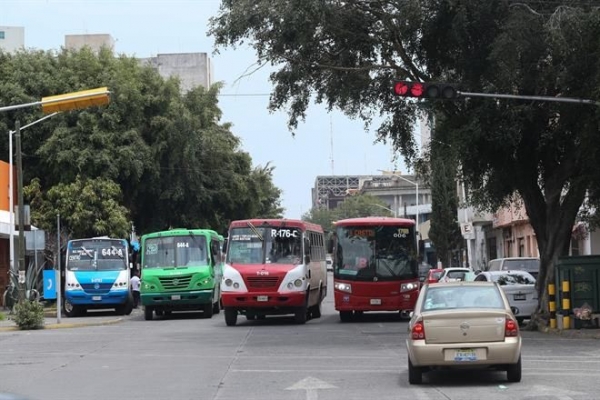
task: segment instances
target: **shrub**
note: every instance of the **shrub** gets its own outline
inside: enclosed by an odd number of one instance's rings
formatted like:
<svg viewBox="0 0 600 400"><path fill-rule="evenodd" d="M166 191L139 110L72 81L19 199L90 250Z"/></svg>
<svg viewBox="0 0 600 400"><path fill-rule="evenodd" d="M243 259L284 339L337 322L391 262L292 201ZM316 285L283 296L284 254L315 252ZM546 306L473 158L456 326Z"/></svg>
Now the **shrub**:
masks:
<svg viewBox="0 0 600 400"><path fill-rule="evenodd" d="M12 318L19 328L23 330L35 329L39 329L43 328L44 322L44 309L42 303L37 301L21 300L15 305L13 318Z"/></svg>

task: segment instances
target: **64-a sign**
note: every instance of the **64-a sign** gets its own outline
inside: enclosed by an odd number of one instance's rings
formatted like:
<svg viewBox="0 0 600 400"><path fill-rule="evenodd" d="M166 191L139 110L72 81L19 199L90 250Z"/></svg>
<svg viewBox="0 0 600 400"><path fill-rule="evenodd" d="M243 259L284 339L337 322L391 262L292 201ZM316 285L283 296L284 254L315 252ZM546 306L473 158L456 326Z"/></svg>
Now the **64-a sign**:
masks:
<svg viewBox="0 0 600 400"><path fill-rule="evenodd" d="M110 247L112 248L103 248L101 251L102 256L105 257L123 257L124 253L122 248Z"/></svg>

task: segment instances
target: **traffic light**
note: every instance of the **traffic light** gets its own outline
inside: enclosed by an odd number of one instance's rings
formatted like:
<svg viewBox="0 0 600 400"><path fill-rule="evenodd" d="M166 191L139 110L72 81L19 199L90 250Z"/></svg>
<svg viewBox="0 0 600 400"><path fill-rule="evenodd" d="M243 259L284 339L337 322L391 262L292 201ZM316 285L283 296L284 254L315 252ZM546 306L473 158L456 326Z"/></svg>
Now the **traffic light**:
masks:
<svg viewBox="0 0 600 400"><path fill-rule="evenodd" d="M393 90L393 94L396 96L402 97L438 99L454 99L459 96L459 92L455 84L445 83L421 82L399 81L394 81Z"/></svg>

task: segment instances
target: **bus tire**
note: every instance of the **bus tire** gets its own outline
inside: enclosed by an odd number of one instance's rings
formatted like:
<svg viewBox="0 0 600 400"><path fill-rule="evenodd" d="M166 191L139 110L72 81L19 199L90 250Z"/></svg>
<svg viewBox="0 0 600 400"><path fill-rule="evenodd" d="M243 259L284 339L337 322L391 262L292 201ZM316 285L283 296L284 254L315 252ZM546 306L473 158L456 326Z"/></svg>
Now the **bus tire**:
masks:
<svg viewBox="0 0 600 400"><path fill-rule="evenodd" d="M320 286L318 299L317 303L313 306L311 306L309 310L311 318L320 318L322 315L321 308L323 296L322 295L322 286Z"/></svg>
<svg viewBox="0 0 600 400"><path fill-rule="evenodd" d="M221 302L219 298L214 304L213 302L213 314L219 314L221 309Z"/></svg>
<svg viewBox="0 0 600 400"><path fill-rule="evenodd" d="M212 318L213 314L214 306L212 302L203 306L203 317L208 319Z"/></svg>
<svg viewBox="0 0 600 400"><path fill-rule="evenodd" d="M295 316L294 317L296 324L305 324L307 321L308 311L306 307L301 308L295 312Z"/></svg>
<svg viewBox="0 0 600 400"><path fill-rule="evenodd" d="M353 316L353 312L351 311L341 311L340 310L339 315L341 322L348 322L352 321Z"/></svg>
<svg viewBox="0 0 600 400"><path fill-rule="evenodd" d="M238 313L237 309L230 307L225 307L224 310L225 321L227 326L235 326L237 322Z"/></svg>
<svg viewBox="0 0 600 400"><path fill-rule="evenodd" d="M144 309L144 319L148 321L153 320L153 310L151 307L145 306Z"/></svg>
<svg viewBox="0 0 600 400"><path fill-rule="evenodd" d="M65 299L64 302L64 306L63 308L66 316L70 318L75 317L76 317L80 314L80 310L78 306L72 304L69 300Z"/></svg>

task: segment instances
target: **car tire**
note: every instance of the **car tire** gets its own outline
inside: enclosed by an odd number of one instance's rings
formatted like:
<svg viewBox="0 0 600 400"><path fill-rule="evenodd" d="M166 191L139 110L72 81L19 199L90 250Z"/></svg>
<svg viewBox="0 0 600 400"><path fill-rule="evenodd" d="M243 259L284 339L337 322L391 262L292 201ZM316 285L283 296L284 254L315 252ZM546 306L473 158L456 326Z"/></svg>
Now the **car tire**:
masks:
<svg viewBox="0 0 600 400"><path fill-rule="evenodd" d="M518 361L516 364L512 364L507 367L507 379L509 382L513 382L515 383L520 382L522 377L522 372L521 357L520 355Z"/></svg>
<svg viewBox="0 0 600 400"><path fill-rule="evenodd" d="M422 369L413 365L409 357L408 359L408 369L409 383L412 384L421 384L422 382Z"/></svg>

